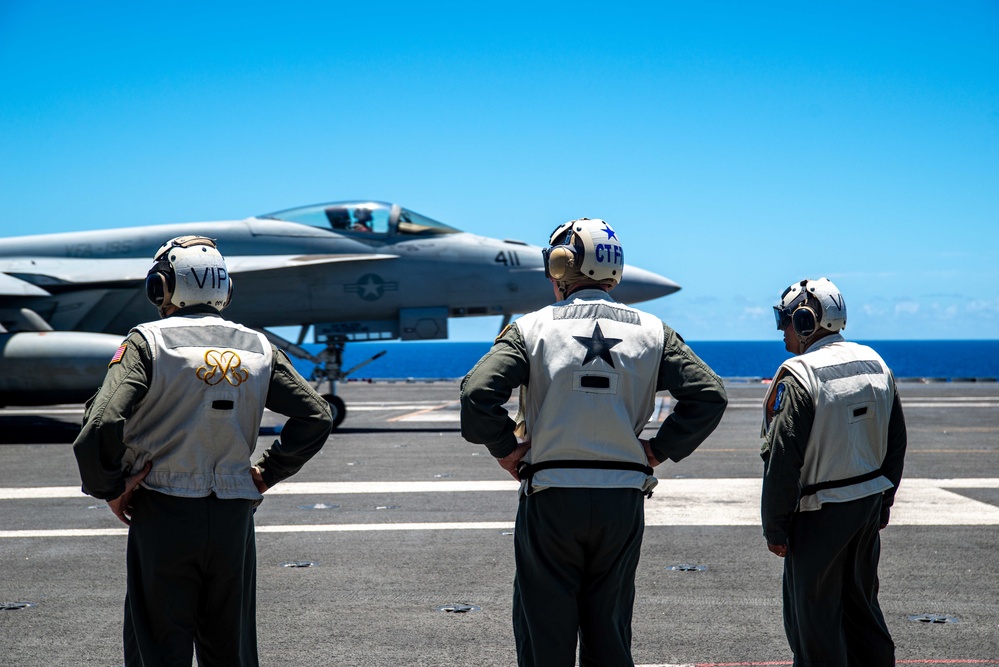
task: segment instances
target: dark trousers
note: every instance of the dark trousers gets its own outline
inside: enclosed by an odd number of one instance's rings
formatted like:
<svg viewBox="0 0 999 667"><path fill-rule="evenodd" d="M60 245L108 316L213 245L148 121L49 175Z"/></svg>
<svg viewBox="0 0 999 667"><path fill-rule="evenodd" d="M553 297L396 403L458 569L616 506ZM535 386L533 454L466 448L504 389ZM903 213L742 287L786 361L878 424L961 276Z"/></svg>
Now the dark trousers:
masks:
<svg viewBox="0 0 999 667"><path fill-rule="evenodd" d="M644 496L637 489L596 489L550 488L520 498L515 533L516 574L514 583L513 622L519 665L523 667L566 667L575 665L578 638L580 664L584 667L634 666L631 654L631 624L635 593L635 579L644 528Z"/></svg>
<svg viewBox="0 0 999 667"><path fill-rule="evenodd" d="M195 649L200 667L254 667L258 666L255 619L256 558L251 500L221 500L213 495L202 498L179 498L139 488L133 498L133 516L127 544L127 585L123 630L125 667L190 667Z"/></svg>
<svg viewBox="0 0 999 667"><path fill-rule="evenodd" d="M820 510L795 513L788 537L788 553L785 561L783 585L785 631L793 654L795 667L889 667L895 665L894 646L877 599L879 585L877 571L880 555L879 525L882 495L877 495L842 503L825 503Z"/></svg>

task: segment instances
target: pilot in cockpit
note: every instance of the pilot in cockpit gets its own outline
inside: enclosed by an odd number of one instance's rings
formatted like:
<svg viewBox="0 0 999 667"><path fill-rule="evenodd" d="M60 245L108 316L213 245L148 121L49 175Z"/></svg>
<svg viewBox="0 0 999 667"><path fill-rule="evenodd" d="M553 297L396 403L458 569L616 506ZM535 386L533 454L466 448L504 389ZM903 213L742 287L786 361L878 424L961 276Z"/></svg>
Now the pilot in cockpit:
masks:
<svg viewBox="0 0 999 667"><path fill-rule="evenodd" d="M350 215L348 210L340 207L330 207L325 209L326 216L330 223L331 227L335 230L346 230L350 225Z"/></svg>
<svg viewBox="0 0 999 667"><path fill-rule="evenodd" d="M355 231L371 232L373 231L372 224L373 217L370 209L364 208L356 208L354 211L354 223L351 229Z"/></svg>

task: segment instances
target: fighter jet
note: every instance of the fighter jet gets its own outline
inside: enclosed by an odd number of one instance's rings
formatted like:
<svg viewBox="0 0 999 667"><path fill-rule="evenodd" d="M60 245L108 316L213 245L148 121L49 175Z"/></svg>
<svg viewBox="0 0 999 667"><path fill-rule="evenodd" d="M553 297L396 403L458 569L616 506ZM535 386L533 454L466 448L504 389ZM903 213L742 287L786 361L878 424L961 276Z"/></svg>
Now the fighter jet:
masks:
<svg viewBox="0 0 999 667"><path fill-rule="evenodd" d="M0 405L36 405L84 401L95 392L122 337L133 326L156 316L144 293L144 280L154 253L165 240L192 233L216 239L233 280L235 297L225 317L260 330L287 353L316 362L315 383L328 385L327 396L340 423L346 408L335 394L335 383L349 374L340 368L345 343L358 340L447 338L448 318L501 315L504 321L552 302L552 286L544 279L541 249L518 240L500 240L466 233L398 205L374 201L352 201L306 206L235 221L199 222L16 237L0 240ZM614 297L629 304L667 295L681 289L674 281L628 264ZM310 327L325 349L315 356L301 346ZM289 341L264 328L301 326L297 342Z"/></svg>

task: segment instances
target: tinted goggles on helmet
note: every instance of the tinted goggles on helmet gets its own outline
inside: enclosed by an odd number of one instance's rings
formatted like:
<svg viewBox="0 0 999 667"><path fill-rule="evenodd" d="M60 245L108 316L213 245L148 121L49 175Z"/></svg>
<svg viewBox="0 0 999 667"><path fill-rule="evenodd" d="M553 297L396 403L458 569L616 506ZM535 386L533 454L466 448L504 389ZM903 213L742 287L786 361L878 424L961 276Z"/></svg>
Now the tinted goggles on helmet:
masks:
<svg viewBox="0 0 999 667"><path fill-rule="evenodd" d="M790 286L781 294L781 298L779 304L773 307L776 326L778 330L782 331L790 325L792 320L792 314L805 299L805 294L804 289L806 281L801 282L802 291L786 306L782 306L788 294L794 289L795 285Z"/></svg>
<svg viewBox="0 0 999 667"><path fill-rule="evenodd" d="M792 312L790 307L781 308L780 306L773 306L776 325L778 330L785 330L791 323L791 314Z"/></svg>

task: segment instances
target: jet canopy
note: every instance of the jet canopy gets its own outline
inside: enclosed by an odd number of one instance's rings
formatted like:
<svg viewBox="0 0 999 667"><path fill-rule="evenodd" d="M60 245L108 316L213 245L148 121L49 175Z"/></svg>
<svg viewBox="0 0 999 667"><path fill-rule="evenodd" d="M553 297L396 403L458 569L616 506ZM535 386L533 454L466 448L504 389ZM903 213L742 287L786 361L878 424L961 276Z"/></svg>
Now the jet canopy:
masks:
<svg viewBox="0 0 999 667"><path fill-rule="evenodd" d="M365 202L338 202L301 207L258 216L258 218L287 221L335 231L339 233L357 234L363 236L386 236L394 234L412 236L432 236L456 233L460 231L445 224L404 208L396 204L367 201Z"/></svg>

